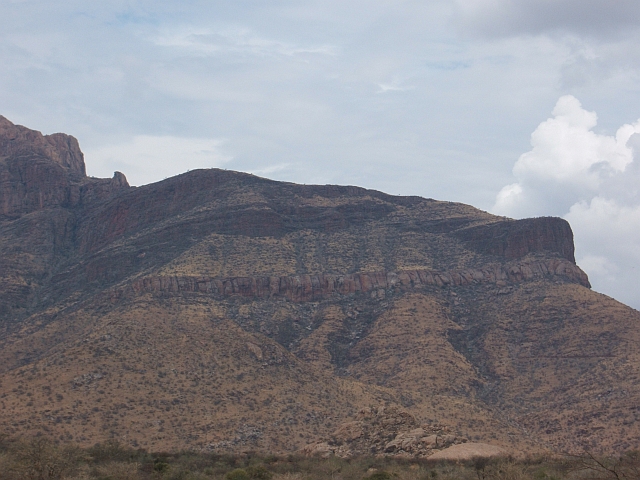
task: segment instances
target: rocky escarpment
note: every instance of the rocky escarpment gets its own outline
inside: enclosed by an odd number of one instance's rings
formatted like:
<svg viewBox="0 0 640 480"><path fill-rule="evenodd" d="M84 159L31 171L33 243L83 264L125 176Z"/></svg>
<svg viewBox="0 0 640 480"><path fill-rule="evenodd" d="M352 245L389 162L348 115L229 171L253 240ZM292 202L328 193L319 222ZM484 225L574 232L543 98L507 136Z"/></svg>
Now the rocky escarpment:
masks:
<svg viewBox="0 0 640 480"><path fill-rule="evenodd" d="M69 135L58 133L46 136L38 132L19 125L15 125L4 117L0 115L0 157L13 158L38 157L46 159L65 169L70 174L78 178L86 176L84 157L80 149L77 139Z"/></svg>
<svg viewBox="0 0 640 480"><path fill-rule="evenodd" d="M554 217L543 217L530 219L516 220L507 219L498 222L468 227L457 230L454 235L462 240L474 250L483 254L494 255L508 259L520 258L532 252L542 252L555 253L575 264L573 234L569 224L566 220Z"/></svg>
<svg viewBox="0 0 640 480"><path fill-rule="evenodd" d="M34 305L35 293L48 279L62 259L74 256L77 237L75 233L79 218L84 216L84 207L98 203L130 188L124 175L117 171L111 179L86 177L83 155L75 138L64 134L43 135L39 132L14 124L0 116L0 224L2 231L0 242L0 324L4 319L22 315L30 305Z"/></svg>
<svg viewBox="0 0 640 480"><path fill-rule="evenodd" d="M54 207L72 208L88 201L104 199L116 192L129 187L124 175L117 171L112 179L99 179L87 177L83 155L75 138L61 133L46 135L12 123L0 115L0 219L14 219L31 212Z"/></svg>
<svg viewBox="0 0 640 480"><path fill-rule="evenodd" d="M264 298L273 297L282 297L295 302L317 301L335 295L347 295L359 293L367 293L384 296L386 290L398 288L403 290L428 286L463 286L481 283L488 283L503 286L512 283L540 278L556 276L565 280L589 287L587 275L578 267L569 261L560 259L552 259L515 263L507 266L499 265L487 266L483 268L443 272L428 270L411 270L395 272L386 272L382 271L347 275L333 275L327 274L266 277L211 278L195 276L147 276L136 280L126 287L116 289L109 294L113 301L120 298L143 293L162 293L166 294L189 293L202 293L220 297L235 296Z"/></svg>

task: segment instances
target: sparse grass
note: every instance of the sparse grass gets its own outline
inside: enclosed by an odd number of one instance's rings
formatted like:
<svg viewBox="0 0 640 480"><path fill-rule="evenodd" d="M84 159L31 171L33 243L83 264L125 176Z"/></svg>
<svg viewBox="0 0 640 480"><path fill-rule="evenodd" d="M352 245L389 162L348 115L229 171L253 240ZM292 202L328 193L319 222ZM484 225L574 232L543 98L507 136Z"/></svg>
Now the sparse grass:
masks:
<svg viewBox="0 0 640 480"><path fill-rule="evenodd" d="M0 440L0 478L10 480L244 480L509 480L638 480L640 476L640 453L630 452L618 457L599 457L588 454L576 456L482 459L464 462L435 462L424 459L381 457L361 457L346 459L337 457L321 458L290 455L281 457L272 455L252 454L224 455L189 451L152 453L142 449L130 449L113 440L85 450L69 444L60 444L43 437L28 439Z"/></svg>

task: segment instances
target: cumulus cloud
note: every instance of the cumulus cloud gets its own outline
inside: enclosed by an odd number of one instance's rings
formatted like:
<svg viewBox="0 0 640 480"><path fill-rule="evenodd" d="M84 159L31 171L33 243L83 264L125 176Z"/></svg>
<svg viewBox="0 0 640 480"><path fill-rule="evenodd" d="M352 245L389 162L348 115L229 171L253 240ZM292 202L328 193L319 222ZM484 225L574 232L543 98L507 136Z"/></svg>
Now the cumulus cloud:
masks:
<svg viewBox="0 0 640 480"><path fill-rule="evenodd" d="M512 171L519 182L504 187L498 195L494 210L501 213L516 216L551 214L565 214L575 202L589 200L603 190L614 190L619 182L626 182L624 173L633 161L633 148L628 144L631 137L640 131L640 121L633 125L622 125L614 136L603 135L592 131L597 124L597 114L584 109L575 97L568 95L560 98L553 111L553 117L540 124L531 136L532 150L520 156Z"/></svg>
<svg viewBox="0 0 640 480"><path fill-rule="evenodd" d="M560 97L553 111L553 117L541 123L531 136L532 150L520 156L513 169L517 182L504 187L497 196L493 212L516 217L548 215L564 216L571 223L574 230L578 262L590 275L595 289L613 295L636 308L640 308L640 295L637 291L638 277L640 270L640 171L640 121L620 127L614 136L593 132L597 124L597 113L585 110L574 96Z"/></svg>
<svg viewBox="0 0 640 480"><path fill-rule="evenodd" d="M86 151L87 164L90 168L89 174L101 177L111 176L114 170L125 172L129 181L132 185L138 185L163 179L192 169L220 167L231 159L220 151L223 141L216 139L183 138L172 136L159 136L139 135L125 142L100 147Z"/></svg>

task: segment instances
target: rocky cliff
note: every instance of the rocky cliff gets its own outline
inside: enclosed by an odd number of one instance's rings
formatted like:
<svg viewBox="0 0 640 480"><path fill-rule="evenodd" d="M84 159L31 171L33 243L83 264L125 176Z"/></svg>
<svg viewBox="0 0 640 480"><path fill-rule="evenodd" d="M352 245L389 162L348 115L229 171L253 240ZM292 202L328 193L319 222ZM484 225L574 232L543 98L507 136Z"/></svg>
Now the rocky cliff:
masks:
<svg viewBox="0 0 640 480"><path fill-rule="evenodd" d="M15 218L28 213L46 208L61 207L72 208L83 202L94 199L103 200L115 192L129 187L124 175L117 171L112 180L87 178L84 159L77 140L71 136L60 133L45 136L40 133L12 123L0 115L0 217Z"/></svg>
<svg viewBox="0 0 640 480"><path fill-rule="evenodd" d="M112 291L111 298L115 301L123 296L147 293L205 293L215 297L238 296L262 298L282 297L295 302L306 302L322 300L330 297L369 293L376 295L395 289L406 291L428 286L465 286L483 283L505 286L509 284L543 278L558 277L565 281L574 282L590 288L587 275L573 263L560 259L554 259L545 261L527 261L506 266L494 265L483 268L444 272L425 270L412 270L397 272L370 272L346 275L305 275L274 277L255 277L215 278L196 276L147 276L135 280L125 288Z"/></svg>
<svg viewBox="0 0 640 480"><path fill-rule="evenodd" d="M38 289L53 273L57 264L75 251L76 230L84 209L129 189L127 181L123 174L116 172L111 180L86 177L83 155L75 138L61 133L45 136L38 132L13 124L5 118L0 116L0 228L2 232L2 255L0 263L0 321L24 314L35 298Z"/></svg>

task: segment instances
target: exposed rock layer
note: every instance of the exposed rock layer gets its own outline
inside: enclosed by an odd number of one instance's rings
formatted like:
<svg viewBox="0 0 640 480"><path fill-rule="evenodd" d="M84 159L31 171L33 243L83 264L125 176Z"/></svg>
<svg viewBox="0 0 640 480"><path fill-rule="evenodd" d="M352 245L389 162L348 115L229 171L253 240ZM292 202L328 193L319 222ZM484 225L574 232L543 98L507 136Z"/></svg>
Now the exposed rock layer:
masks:
<svg viewBox="0 0 640 480"><path fill-rule="evenodd" d="M307 275L272 277L209 278L205 277L150 276L135 280L128 287L114 291L111 296L114 300L129 293L183 293L191 292L204 293L216 296L270 297L279 296L295 302L316 301L335 295L344 295L373 292L395 288L418 288L429 285L441 286L462 286L480 283L503 284L556 276L590 287L586 274L578 267L569 261L557 259L543 261L534 261L506 266L496 265L492 267L448 272L441 272L426 270L413 270L397 272L379 272L363 273L339 276L335 275Z"/></svg>

